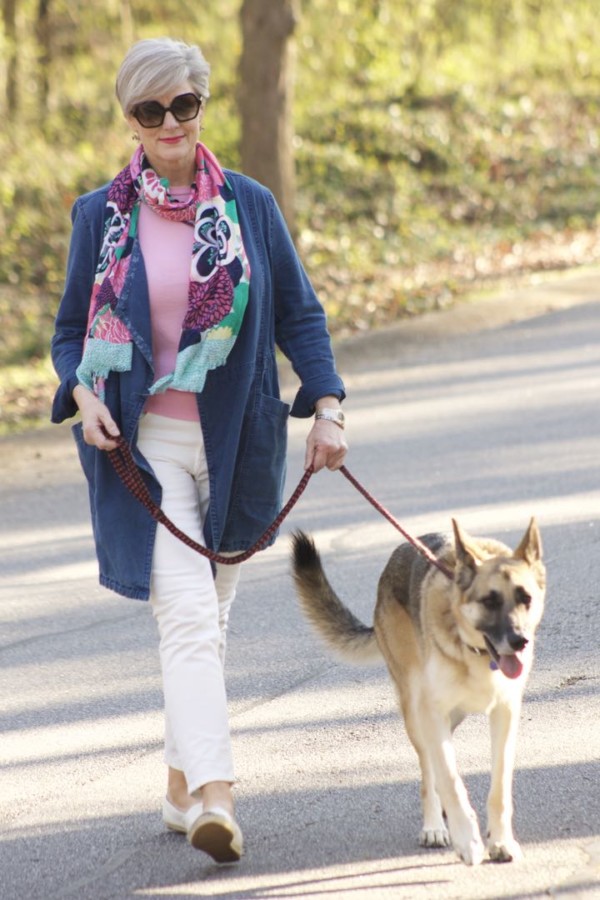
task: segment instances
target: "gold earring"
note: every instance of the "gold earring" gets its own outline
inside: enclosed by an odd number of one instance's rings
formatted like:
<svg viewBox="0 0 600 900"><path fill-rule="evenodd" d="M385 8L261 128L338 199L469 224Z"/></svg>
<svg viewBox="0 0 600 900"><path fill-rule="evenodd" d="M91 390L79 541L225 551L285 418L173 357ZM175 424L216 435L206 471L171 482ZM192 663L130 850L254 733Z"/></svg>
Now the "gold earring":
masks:
<svg viewBox="0 0 600 900"><path fill-rule="evenodd" d="M139 141L140 139L140 137L138 133L136 132L134 132L131 137L132 140L135 141Z"/></svg>

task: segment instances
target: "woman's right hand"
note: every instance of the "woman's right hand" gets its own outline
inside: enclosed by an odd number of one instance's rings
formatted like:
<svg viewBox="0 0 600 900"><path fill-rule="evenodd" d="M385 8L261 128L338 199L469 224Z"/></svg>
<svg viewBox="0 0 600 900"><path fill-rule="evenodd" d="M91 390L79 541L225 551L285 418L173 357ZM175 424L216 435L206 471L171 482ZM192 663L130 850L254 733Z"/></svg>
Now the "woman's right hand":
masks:
<svg viewBox="0 0 600 900"><path fill-rule="evenodd" d="M84 386L80 384L73 389L73 397L81 413L84 440L86 444L96 447L101 450L114 450L118 444L106 436L105 431L110 435L118 437L120 432L109 411L105 404L98 399L95 394Z"/></svg>

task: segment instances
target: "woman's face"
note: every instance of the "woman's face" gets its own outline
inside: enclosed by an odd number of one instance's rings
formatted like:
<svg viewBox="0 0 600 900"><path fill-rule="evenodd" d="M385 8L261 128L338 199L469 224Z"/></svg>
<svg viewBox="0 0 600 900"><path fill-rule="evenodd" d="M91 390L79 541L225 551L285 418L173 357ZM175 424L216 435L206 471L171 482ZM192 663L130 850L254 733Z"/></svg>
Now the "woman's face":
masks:
<svg viewBox="0 0 600 900"><path fill-rule="evenodd" d="M166 113L162 124L156 127L145 127L133 115L127 116L127 121L134 132L138 133L146 155L150 163L159 176L168 178L172 186L180 186L189 185L195 178L195 150L204 110L201 106L195 118L179 122L170 110ZM188 81L184 81L166 93L149 99L156 101L165 108L170 107L174 99L183 94L196 93Z"/></svg>

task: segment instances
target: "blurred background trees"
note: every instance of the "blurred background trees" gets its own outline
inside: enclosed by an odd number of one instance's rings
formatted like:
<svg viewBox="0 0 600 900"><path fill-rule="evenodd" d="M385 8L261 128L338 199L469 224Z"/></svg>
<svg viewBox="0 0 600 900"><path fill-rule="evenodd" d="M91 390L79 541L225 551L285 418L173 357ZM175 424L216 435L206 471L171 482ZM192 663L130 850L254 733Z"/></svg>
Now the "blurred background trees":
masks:
<svg viewBox="0 0 600 900"><path fill-rule="evenodd" d="M227 166L248 171L273 188L281 202L311 276L329 312L333 332L375 327L403 314L448 303L465 288L512 274L599 260L598 210L600 197L599 133L600 59L595 43L597 0L333 0L221 0L217 5L177 0L3 0L0 45L0 366L44 357L61 288L70 229L69 210L76 196L108 180L124 165L133 149L114 96L114 78L123 53L135 39L166 34L199 43L212 65L211 96L203 138Z"/></svg>
<svg viewBox="0 0 600 900"><path fill-rule="evenodd" d="M293 35L298 22L296 0L243 0L240 14L242 42L239 70L238 103L241 128L240 165L242 170L270 188L276 197L292 233L296 236L293 96L295 60Z"/></svg>

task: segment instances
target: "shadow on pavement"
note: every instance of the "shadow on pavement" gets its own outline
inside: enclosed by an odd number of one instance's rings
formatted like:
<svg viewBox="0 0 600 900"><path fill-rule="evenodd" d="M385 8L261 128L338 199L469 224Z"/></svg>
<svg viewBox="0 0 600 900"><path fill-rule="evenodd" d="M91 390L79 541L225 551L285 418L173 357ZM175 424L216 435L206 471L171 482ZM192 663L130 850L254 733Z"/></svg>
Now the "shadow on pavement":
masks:
<svg viewBox="0 0 600 900"><path fill-rule="evenodd" d="M128 896L157 897L217 896L224 898L255 898L327 895L327 875L315 876L314 869L364 864L364 878L377 876L377 886L399 890L420 885L439 886L455 876L456 866L461 867L450 850L425 851L415 845L420 823L417 783L372 784L351 789L332 786L327 792L283 792L240 800L237 812L246 836L247 853L238 866L218 867L206 856L193 852L182 836L164 831L159 813L105 817L94 814L76 826L66 818L38 830L13 828L0 845L4 900L49 900L71 897L115 898ZM561 790L563 783L572 797L594 784L597 773L592 765L544 767L515 773L516 831L527 857L527 844L594 836L597 817L586 822L565 815L567 799ZM274 888L226 889L227 880L250 875L254 877L282 874ZM481 819L488 778L482 774L466 776L468 790ZM535 828L519 821L519 807L526 804L536 807ZM272 821L287 821L286 830L273 830ZM338 885L345 877L342 870L330 879ZM359 879L363 876L354 872L347 881ZM187 893L183 885L194 885L194 890ZM518 897L544 896L535 892ZM384 861L395 860L392 867Z"/></svg>

